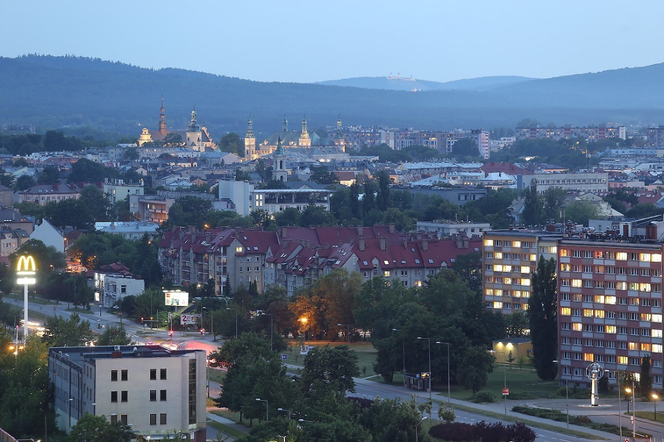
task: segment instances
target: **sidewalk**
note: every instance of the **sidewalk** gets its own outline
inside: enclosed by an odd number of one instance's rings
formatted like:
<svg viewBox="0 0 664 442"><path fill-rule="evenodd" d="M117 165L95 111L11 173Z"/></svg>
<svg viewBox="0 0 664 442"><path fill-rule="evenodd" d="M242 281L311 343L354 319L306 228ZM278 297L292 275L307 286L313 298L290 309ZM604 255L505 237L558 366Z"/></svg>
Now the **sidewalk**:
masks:
<svg viewBox="0 0 664 442"><path fill-rule="evenodd" d="M225 425L243 433L248 435L250 428L235 422L229 419L216 415L212 413L208 412L207 415L207 419ZM234 441L235 439L231 436L225 433L229 441Z"/></svg>

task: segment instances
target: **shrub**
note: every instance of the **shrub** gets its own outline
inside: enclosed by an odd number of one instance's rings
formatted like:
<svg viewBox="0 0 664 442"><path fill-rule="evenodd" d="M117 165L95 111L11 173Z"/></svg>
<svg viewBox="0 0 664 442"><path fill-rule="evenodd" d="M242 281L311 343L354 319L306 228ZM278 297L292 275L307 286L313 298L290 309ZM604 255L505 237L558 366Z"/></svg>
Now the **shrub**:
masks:
<svg viewBox="0 0 664 442"><path fill-rule="evenodd" d="M491 403L495 402L496 398L496 396L492 393L488 391L479 391L473 398L473 402L478 403Z"/></svg>
<svg viewBox="0 0 664 442"><path fill-rule="evenodd" d="M516 423L508 425L498 422L491 424L482 421L473 425L462 423L447 423L434 426L429 430L429 435L437 439L441 439L452 442L472 441L491 442L533 442L536 438L535 432L522 423Z"/></svg>

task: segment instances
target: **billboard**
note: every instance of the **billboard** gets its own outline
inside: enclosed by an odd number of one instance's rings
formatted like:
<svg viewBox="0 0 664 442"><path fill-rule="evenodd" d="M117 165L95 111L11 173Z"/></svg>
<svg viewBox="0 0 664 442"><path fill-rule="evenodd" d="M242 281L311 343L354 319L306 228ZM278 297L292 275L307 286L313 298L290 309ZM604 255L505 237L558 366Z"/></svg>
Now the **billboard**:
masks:
<svg viewBox="0 0 664 442"><path fill-rule="evenodd" d="M189 306L188 299L188 292L176 290L174 291L165 291L165 306Z"/></svg>
<svg viewBox="0 0 664 442"><path fill-rule="evenodd" d="M199 314L182 314L180 317L180 322L182 326L192 325L196 325L196 326L200 325L201 321L201 315Z"/></svg>

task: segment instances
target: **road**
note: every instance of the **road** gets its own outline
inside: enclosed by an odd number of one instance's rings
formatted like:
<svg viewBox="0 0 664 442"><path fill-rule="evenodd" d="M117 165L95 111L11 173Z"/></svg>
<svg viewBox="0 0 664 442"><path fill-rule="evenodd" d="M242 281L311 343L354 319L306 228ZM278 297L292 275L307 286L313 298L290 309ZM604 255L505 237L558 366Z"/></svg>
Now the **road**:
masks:
<svg viewBox="0 0 664 442"><path fill-rule="evenodd" d="M135 343L142 344L149 342L172 344L178 348L195 349L204 349L208 354L224 344L221 340L213 342L211 336L193 332L176 332L170 339L166 330L153 330L130 321L123 320L118 316L100 308L96 305L88 312L79 313L81 318L89 321L92 329L97 329L98 324L102 330L110 324L118 325L122 322ZM544 408L552 408L564 411L569 403L569 411L571 415L588 415L594 422L618 424L619 409L617 399L600 400L600 407L590 407L586 400L544 399L522 401L508 401L509 410L516 405L525 405ZM428 400L428 393L417 392L397 386L388 385L363 379L357 379L356 395L372 398L398 398L406 400L415 395L422 401ZM68 318L73 312L67 311L67 304L52 304L46 305L30 302L30 312L36 311L43 315L60 315ZM664 441L664 425L637 418L637 432L646 432L652 434L656 440ZM570 442L580 440L588 440L565 435L548 430L533 428L538 436L538 440L548 442ZM500 420L456 409L457 421L471 423L480 421L495 422ZM465 406L480 407L485 410L500 414L504 413L504 404L501 402L479 406L467 402L451 400ZM596 432L571 425L573 429L620 442L632 434L624 435L623 439L607 433ZM652 411L652 403L636 402L637 410ZM538 422L537 418L508 411L511 416ZM211 382L210 387L211 396L218 395L218 386ZM3 299L22 308L23 300ZM630 418L626 415L622 422L622 426L631 428ZM434 399L441 402L446 400L446 396L435 394ZM545 419L540 421L551 425L566 425ZM623 400L621 412L626 413L626 404ZM35 320L34 315L29 320Z"/></svg>

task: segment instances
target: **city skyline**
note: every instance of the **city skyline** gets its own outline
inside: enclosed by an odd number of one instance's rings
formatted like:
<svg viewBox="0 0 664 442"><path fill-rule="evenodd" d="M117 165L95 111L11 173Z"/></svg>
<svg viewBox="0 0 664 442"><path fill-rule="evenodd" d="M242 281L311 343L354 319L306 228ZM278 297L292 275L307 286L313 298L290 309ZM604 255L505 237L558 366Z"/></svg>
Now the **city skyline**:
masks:
<svg viewBox="0 0 664 442"><path fill-rule="evenodd" d="M37 1L18 2L5 5L6 16L29 17L29 28L24 20L10 20L0 31L0 39L13 42L0 49L0 56L13 57L27 54L70 55L98 58L156 69L171 67L260 81L312 82L364 76L379 77L391 74L441 82L495 75L514 75L542 78L656 64L663 61L654 47L664 36L658 20L664 15L664 5L641 2L626 9L618 1L578 3L567 1L544 4L523 1L493 2L416 2L408 4L393 1L356 3L340 0L333 5L294 0L286 4L262 1L250 4L202 1L187 6L148 1L135 4L122 0L103 10L98 3L73 2L65 4Z"/></svg>

